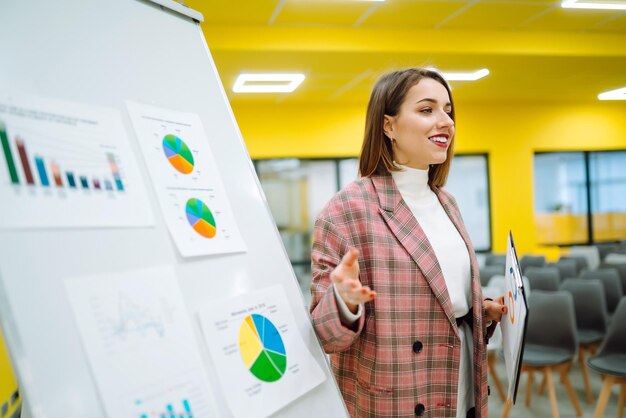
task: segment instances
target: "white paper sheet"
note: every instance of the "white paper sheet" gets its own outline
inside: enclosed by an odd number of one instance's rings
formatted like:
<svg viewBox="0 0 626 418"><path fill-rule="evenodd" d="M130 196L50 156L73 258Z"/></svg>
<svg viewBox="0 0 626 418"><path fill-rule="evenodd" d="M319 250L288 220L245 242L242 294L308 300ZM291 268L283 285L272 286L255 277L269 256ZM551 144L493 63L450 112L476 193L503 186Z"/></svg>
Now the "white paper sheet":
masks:
<svg viewBox="0 0 626 418"><path fill-rule="evenodd" d="M325 380L325 376L308 350L299 333L284 290L278 285L263 290L249 293L232 299L213 301L199 314L206 342L219 376L224 395L235 417L264 417L270 415L313 388Z"/></svg>
<svg viewBox="0 0 626 418"><path fill-rule="evenodd" d="M179 112L127 101L127 107L149 171L168 229L182 256L186 257L247 251L245 245L236 223L227 195L204 129L198 114Z"/></svg>
<svg viewBox="0 0 626 418"><path fill-rule="evenodd" d="M136 227L154 225L154 216L139 171L118 111L29 95L0 93L0 193L2 200L0 207L0 228L93 227Z"/></svg>
<svg viewBox="0 0 626 418"><path fill-rule="evenodd" d="M199 351L176 279L173 267L168 266L111 274L66 279L66 288L92 371L108 416L115 417L151 418L174 415L178 418L217 417Z"/></svg>

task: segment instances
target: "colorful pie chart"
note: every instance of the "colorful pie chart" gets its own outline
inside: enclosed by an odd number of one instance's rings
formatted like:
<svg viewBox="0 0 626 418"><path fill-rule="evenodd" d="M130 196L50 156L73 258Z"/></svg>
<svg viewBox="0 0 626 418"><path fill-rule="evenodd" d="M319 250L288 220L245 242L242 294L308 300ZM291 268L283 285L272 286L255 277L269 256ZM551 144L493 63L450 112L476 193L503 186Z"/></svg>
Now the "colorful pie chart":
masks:
<svg viewBox="0 0 626 418"><path fill-rule="evenodd" d="M186 202L186 216L189 223L196 232L202 236L208 238L214 238L217 232L215 219L210 209L200 199L192 198Z"/></svg>
<svg viewBox="0 0 626 418"><path fill-rule="evenodd" d="M184 174L188 174L192 172L194 168L194 159L191 151L184 141L183 141L178 137L172 134L168 134L163 139L163 150L171 165L178 171Z"/></svg>
<svg viewBox="0 0 626 418"><path fill-rule="evenodd" d="M245 318L240 328L239 337L239 347L242 358L246 366L253 375L260 380L266 382L273 382L278 380L284 375L287 365L287 358L284 344L279 332L272 322L264 316L257 314L251 314Z"/></svg>

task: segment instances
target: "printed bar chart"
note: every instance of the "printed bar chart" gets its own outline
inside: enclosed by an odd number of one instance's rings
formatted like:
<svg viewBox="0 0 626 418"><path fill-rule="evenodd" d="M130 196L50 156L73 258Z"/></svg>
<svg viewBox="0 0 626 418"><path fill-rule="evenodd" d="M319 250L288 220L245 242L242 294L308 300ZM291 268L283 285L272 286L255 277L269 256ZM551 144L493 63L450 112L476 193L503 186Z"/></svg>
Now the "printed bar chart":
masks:
<svg viewBox="0 0 626 418"><path fill-rule="evenodd" d="M15 164L10 146L8 137L6 129L4 122L0 120L0 139L5 156L6 161L12 183L19 184L19 180Z"/></svg>
<svg viewBox="0 0 626 418"><path fill-rule="evenodd" d="M183 411L177 411L172 404L166 404L166 412L143 413L140 418L193 418L193 416L189 401L185 399L181 402L184 409Z"/></svg>
<svg viewBox="0 0 626 418"><path fill-rule="evenodd" d="M152 210L118 110L85 105L25 94L10 94L0 90L0 193L2 200L0 207L0 228L79 227L103 226L107 227L153 225Z"/></svg>
<svg viewBox="0 0 626 418"><path fill-rule="evenodd" d="M73 171L66 171L65 176L68 182L64 184L61 166L58 162L54 161L47 163L46 158L41 155L35 155L34 160L34 166L36 169L39 181L39 185L43 187L50 187L53 181L55 186L62 188L67 187L71 189L77 188L77 184ZM100 190L104 189L110 191L114 190L113 183L117 191L124 191L124 186L116 158L115 154L108 152L105 155L106 163L111 171L113 182L105 178L101 179L96 177L92 178L91 182L93 190ZM2 146L5 158L11 179L11 184L20 185L19 168L14 158L9 137L2 121L0 121L0 137L2 141ZM25 140L16 135L14 142L18 152L19 162L27 185L34 186L36 184L30 159L26 145ZM80 182L83 189L89 189L89 183L88 176L79 176Z"/></svg>

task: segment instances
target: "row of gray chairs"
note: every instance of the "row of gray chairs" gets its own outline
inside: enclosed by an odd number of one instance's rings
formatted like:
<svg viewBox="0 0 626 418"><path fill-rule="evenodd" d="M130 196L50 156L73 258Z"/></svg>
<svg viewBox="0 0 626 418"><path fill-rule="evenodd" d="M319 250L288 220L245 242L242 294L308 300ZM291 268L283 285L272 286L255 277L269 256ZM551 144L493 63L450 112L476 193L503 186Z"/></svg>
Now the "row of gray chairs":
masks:
<svg viewBox="0 0 626 418"><path fill-rule="evenodd" d="M540 392L547 386L550 397L553 418L559 416L552 375L552 371L557 371L578 416L582 416L582 411L569 379L568 373L574 362L581 343L588 337L592 340L596 341L599 335L586 335L579 330L588 324L581 317L581 325L577 320L580 314L576 307L581 299L578 295L584 292L583 288L575 288L574 281L581 283L589 293L600 293L604 290L599 283L580 279L571 279L564 282L563 286L567 291L562 290L553 292L535 291L528 298L529 307L528 326L522 364L522 372L528 373L526 397L526 406L530 405L534 373L541 373L544 377ZM586 360L589 367L605 376L605 381L597 404L595 417L601 417L611 390L612 385L616 383L622 385L626 384L626 297L621 299L615 314L615 319L608 330L599 350L595 356ZM589 384L587 376L586 391Z"/></svg>
<svg viewBox="0 0 626 418"><path fill-rule="evenodd" d="M607 307L610 314L614 312L620 299L624 294L626 288L626 271L621 271L625 274L622 275L619 270L611 265L611 268L604 268L596 270L583 270L576 276L567 276L563 277L560 272L556 267L531 267L526 270L525 275L529 280L530 285L533 289L540 290L554 291L558 290L562 279L572 278L576 277L589 280L595 279L601 282L605 289Z"/></svg>

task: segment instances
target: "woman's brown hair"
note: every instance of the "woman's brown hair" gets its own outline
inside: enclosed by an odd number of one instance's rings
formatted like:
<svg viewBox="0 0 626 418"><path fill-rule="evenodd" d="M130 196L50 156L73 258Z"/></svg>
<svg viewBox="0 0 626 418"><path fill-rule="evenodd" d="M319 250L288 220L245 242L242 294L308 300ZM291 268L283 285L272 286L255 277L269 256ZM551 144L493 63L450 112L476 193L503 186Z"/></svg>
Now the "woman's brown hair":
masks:
<svg viewBox="0 0 626 418"><path fill-rule="evenodd" d="M450 116L453 121L455 120L454 109L450 87L441 74L434 70L419 68L411 68L403 70L391 72L380 77L373 88L367 108L364 139L359 162L359 171L362 176L385 175L393 171L398 171L399 167L393 162L393 154L391 141L384 135L383 124L385 115L396 116L410 88L417 84L424 78L431 78L443 85L446 89L450 98L451 110ZM447 179L453 154L454 136L450 140L446 159L442 164L432 165L429 169L429 186L434 187L442 187Z"/></svg>

